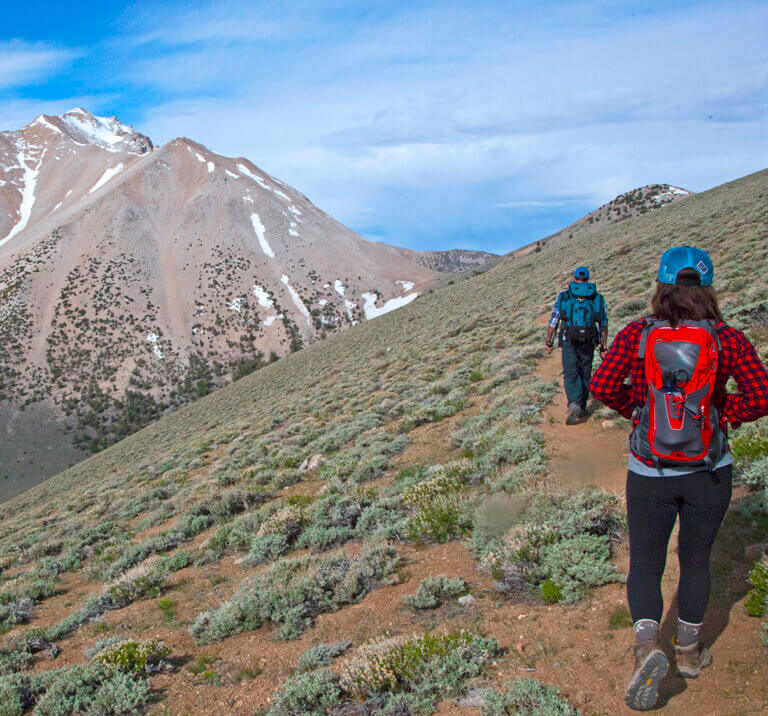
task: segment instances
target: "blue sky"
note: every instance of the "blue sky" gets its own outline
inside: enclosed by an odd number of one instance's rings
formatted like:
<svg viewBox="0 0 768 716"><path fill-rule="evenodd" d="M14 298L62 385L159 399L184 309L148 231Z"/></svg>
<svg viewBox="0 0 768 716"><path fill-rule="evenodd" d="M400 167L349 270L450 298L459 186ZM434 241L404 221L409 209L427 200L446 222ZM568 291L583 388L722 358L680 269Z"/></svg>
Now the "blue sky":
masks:
<svg viewBox="0 0 768 716"><path fill-rule="evenodd" d="M768 166L768 5L764 2L485 2L478 0L447 2L321 2L234 2L68 3L40 1L6 6L0 36L0 129L18 128L40 113L58 113L79 105L99 114L115 115L161 143L184 134L223 154L243 156L307 194L321 209L370 238L415 248L472 248L504 252L553 232L621 192L646 183L667 182L698 191Z"/></svg>

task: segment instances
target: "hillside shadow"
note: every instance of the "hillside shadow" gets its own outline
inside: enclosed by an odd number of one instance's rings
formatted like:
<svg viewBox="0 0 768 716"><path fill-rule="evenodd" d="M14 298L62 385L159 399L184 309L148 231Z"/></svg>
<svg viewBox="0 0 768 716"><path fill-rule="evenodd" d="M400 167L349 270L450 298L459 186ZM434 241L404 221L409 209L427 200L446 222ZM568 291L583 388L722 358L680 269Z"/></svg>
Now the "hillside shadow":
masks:
<svg viewBox="0 0 768 716"><path fill-rule="evenodd" d="M704 619L701 641L704 646L711 647L727 627L732 609L737 602L744 598L749 590L748 577L753 565L745 556L747 546L765 539L765 525L749 519L739 512L756 496L747 495L733 500L715 541L711 557L711 587L710 600ZM673 650L671 645L676 634L677 606L677 594L668 606L661 627L661 641L670 660L670 671L661 684L659 700L655 708L662 708L675 696L686 690L688 682L676 673Z"/></svg>

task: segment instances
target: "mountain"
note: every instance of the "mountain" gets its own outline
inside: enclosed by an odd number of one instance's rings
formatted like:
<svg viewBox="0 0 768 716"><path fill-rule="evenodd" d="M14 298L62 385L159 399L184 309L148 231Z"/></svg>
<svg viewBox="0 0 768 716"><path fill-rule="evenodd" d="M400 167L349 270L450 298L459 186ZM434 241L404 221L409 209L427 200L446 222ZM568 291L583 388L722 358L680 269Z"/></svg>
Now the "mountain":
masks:
<svg viewBox="0 0 768 716"><path fill-rule="evenodd" d="M223 157L188 139L178 138L157 149L150 139L113 118L96 117L80 108L57 117L41 116L19 131L0 133L0 428L0 473L25 483L49 474L135 430L165 412L309 343L412 302L440 277L403 249L365 240L318 209L304 195L267 174L246 159Z"/></svg>
<svg viewBox="0 0 768 716"><path fill-rule="evenodd" d="M435 271L453 273L480 268L487 268L500 258L495 254L487 252L462 249L453 249L451 250L421 251L417 250L407 250L408 255L425 267Z"/></svg>
<svg viewBox="0 0 768 716"><path fill-rule="evenodd" d="M555 243L579 238L588 234L601 225L612 225L636 216L644 215L681 200L694 194L688 190L667 184L654 184L640 187L624 193L620 195L557 232L511 252L514 256L523 256L548 243Z"/></svg>
<svg viewBox="0 0 768 716"><path fill-rule="evenodd" d="M183 408L0 506L0 627L8 630L0 679L19 713L42 697L48 712L63 694L86 697L102 684L114 708L125 705L127 676L111 677L85 655L106 647L106 661L124 663L156 638L174 651L166 667L148 676L138 667L130 686L135 711L150 695L166 713L255 713L272 705L274 713L428 713L474 713L484 700L489 713L540 710L571 714L563 700L584 713L620 713L632 634L623 581L628 565L621 496L626 475L627 423L601 408L585 423L565 430L558 356L545 357L542 344L548 311L574 265L587 264L607 299L612 336L630 319L644 314L659 257L672 241L690 241L711 253L721 304L728 322L747 331L765 361L768 356L768 170L617 223L601 223L568 242L554 243L437 288L402 309L318 341ZM768 494L752 469L753 491L737 484L713 553L711 599L705 622L715 664L689 689L673 687L663 696L671 712L729 714L735 709L760 710L768 677L760 620L747 614L748 575L767 546ZM732 431L740 462L764 453L765 425L759 434ZM673 539L662 586L666 605L673 605L677 581ZM61 652L56 660L29 647L29 636L49 638ZM753 613L763 597L749 597Z"/></svg>

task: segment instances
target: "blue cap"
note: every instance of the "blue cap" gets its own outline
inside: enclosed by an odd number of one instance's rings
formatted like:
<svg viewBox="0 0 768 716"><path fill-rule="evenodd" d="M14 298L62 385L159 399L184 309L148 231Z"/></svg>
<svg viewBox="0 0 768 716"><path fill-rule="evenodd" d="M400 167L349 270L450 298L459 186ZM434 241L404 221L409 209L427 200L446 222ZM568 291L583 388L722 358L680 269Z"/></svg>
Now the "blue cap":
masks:
<svg viewBox="0 0 768 716"><path fill-rule="evenodd" d="M588 280L590 275L588 268L583 266L579 266L581 267L576 268L573 274L575 278L584 280Z"/></svg>
<svg viewBox="0 0 768 716"><path fill-rule="evenodd" d="M682 246L669 249L662 256L657 277L659 282L673 285L678 283L677 277L680 271L687 268L696 270L699 275L699 286L710 286L713 280L714 270L712 260L704 250L693 247Z"/></svg>

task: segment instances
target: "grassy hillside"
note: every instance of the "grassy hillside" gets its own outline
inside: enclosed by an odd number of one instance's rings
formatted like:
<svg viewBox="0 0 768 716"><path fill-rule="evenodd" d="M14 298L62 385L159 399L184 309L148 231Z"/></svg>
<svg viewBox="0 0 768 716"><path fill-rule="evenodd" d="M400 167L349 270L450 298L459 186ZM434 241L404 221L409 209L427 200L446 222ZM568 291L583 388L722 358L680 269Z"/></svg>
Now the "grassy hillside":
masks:
<svg viewBox="0 0 768 716"><path fill-rule="evenodd" d="M189 406L0 506L0 622L13 638L0 653L0 691L17 700L20 714L36 700L39 714L65 701L74 668L97 698L119 693L127 712L147 701L144 648L151 662L168 662L145 637L158 635L184 660L148 680L175 713L204 708L226 708L264 707L273 689L289 676L300 653L278 646L259 664L252 660L276 639L307 647L331 633L348 633L354 649L334 671L322 670L346 645L327 645L305 658L316 669L298 670L272 703L274 712L336 711L355 698L373 709L429 710L444 698L461 696L477 678L495 688L482 696L487 709L558 702L562 697L530 680L499 688L492 665L511 657L469 608L456 609L456 598L470 589L476 600L484 587L498 598L533 604L580 603L596 587L622 579L612 563L622 534L622 506L615 497L593 490L564 493L550 475L542 414L557 385L536 375L546 314L574 265L587 264L608 301L613 330L644 311L661 251L673 244L692 243L712 252L725 315L756 342L765 361L768 351L768 172L761 172L618 224L599 226L578 240L507 260L488 271L444 286L402 309L302 350ZM398 585L412 594L412 617L361 625L345 615ZM406 584L409 575L438 556L463 562L481 586L448 580ZM63 649L52 666L29 650L27 628ZM109 643L89 661L81 655L123 623L131 645ZM424 620L416 603L452 605L439 621ZM768 526L768 499L763 513L756 507L751 530ZM422 636L441 623L440 635ZM239 663L237 674L220 665ZM137 694L132 706L124 692Z"/></svg>

